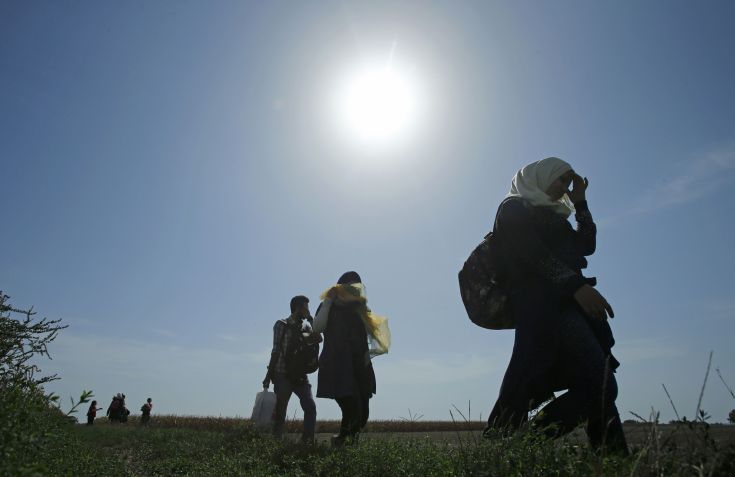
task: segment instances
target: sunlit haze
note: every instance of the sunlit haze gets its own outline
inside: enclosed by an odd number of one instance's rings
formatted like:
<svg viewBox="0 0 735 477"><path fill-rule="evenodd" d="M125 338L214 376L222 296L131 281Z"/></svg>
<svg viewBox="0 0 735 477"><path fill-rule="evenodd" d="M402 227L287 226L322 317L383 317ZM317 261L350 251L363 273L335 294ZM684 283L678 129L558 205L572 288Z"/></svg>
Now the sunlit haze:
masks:
<svg viewBox="0 0 735 477"><path fill-rule="evenodd" d="M419 125L423 92L416 70L400 63L394 56L395 50L381 62L362 62L347 68L337 85L335 93L334 119L337 129L341 131L347 141L353 141L357 146L378 149L385 149L414 139Z"/></svg>

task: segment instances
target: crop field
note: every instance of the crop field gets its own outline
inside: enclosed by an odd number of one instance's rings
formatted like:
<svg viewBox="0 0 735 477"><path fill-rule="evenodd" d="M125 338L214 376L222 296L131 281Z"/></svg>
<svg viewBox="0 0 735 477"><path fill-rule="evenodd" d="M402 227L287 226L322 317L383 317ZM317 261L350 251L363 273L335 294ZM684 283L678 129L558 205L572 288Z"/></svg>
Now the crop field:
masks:
<svg viewBox="0 0 735 477"><path fill-rule="evenodd" d="M336 421L318 422L319 439L316 445L307 446L296 443L300 424L297 420L290 423L292 433L280 441L258 431L245 419L180 416L157 416L150 427L143 427L133 418L126 424L110 424L104 419L98 419L94 426L74 425L57 455L48 455L50 465L57 461L76 475L156 476L163 475L222 476L226 475L265 476L271 475L294 476L410 476L607 475L735 475L735 426L684 423L679 425L660 425L653 423L625 424L633 452L629 457L594 454L585 444L583 434L577 433L558 441L547 441L534 434L522 432L512 438L487 441L479 433L481 422L373 421L357 445L341 449L330 449L327 438L336 428Z"/></svg>
<svg viewBox="0 0 735 477"><path fill-rule="evenodd" d="M369 433L423 432L481 431L487 424L483 421L431 421L399 419L395 420L384 420L368 421ZM211 430L228 430L244 425L250 425L248 419L227 417L207 417L179 415L163 415L155 417L154 425L158 428L177 428ZM333 434L339 431L339 420L319 420L317 424L317 432ZM300 431L302 427L302 421L290 419L286 421L286 432L295 433ZM138 416L132 416L129 425L138 425ZM107 420L102 418L97 421L107 426Z"/></svg>

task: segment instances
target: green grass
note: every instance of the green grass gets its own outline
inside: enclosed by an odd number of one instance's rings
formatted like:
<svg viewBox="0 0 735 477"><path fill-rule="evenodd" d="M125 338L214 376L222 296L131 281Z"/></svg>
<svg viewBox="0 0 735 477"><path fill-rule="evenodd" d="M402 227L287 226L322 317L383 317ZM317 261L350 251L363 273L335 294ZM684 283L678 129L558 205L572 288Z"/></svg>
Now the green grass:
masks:
<svg viewBox="0 0 735 477"><path fill-rule="evenodd" d="M230 475L257 476L426 476L599 475L735 475L735 448L721 444L712 439L707 425L680 426L676 434L662 433L655 423L640 425L645 431L632 456L625 458L597 455L573 440L549 442L535 435L522 433L510 439L489 441L477 438L477 433L462 431L452 438L440 441L422 437L393 437L390 432L375 433L354 447L332 450L327 445L303 446L287 440L280 441L259 433L245 420L188 417L180 418L169 417L146 429L131 422L126 425L110 425L101 419L93 426L67 426L54 441L45 457L44 467L59 475L111 475L148 476L161 475L226 476Z"/></svg>

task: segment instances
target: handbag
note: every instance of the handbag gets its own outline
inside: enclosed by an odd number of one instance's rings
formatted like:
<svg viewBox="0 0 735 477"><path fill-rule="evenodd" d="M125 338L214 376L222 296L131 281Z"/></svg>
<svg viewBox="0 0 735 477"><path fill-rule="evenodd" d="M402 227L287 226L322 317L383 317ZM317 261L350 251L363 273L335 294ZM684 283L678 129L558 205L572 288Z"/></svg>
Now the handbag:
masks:
<svg viewBox="0 0 735 477"><path fill-rule="evenodd" d="M256 396L251 417L251 420L254 424L256 428L263 429L269 427L273 419L276 403L276 394L267 390L262 391L257 393Z"/></svg>

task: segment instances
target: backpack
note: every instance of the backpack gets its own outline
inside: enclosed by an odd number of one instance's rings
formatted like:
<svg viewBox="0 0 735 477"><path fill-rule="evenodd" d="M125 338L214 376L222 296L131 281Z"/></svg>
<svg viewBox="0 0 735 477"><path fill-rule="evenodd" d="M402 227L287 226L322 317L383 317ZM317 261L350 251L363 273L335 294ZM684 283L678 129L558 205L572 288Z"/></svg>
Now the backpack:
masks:
<svg viewBox="0 0 735 477"><path fill-rule="evenodd" d="M318 368L319 343L308 344L303 336L300 327L286 322L286 327L292 327L294 336L284 353L286 373L290 379L298 380L309 374L314 373Z"/></svg>
<svg viewBox="0 0 735 477"><path fill-rule="evenodd" d="M478 326L491 330L511 329L515 328L515 321L511 312L507 294L502 285L505 267L501 254L498 237L490 232L468 257L458 275L460 289L462 300L470 320Z"/></svg>

